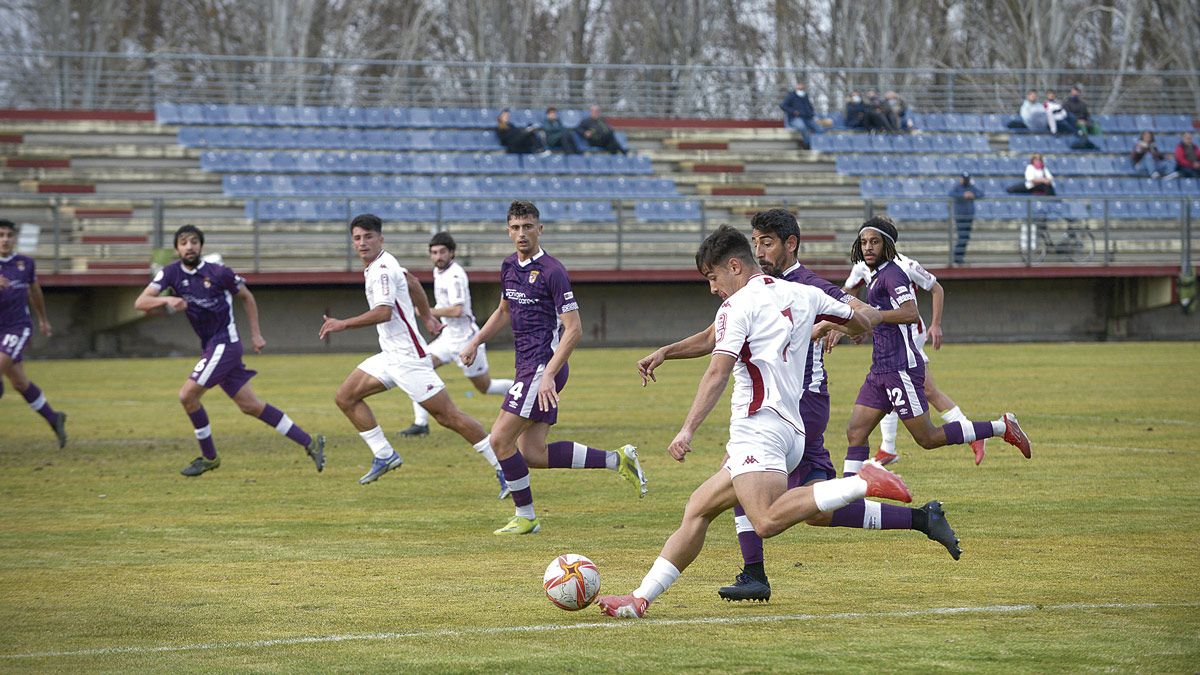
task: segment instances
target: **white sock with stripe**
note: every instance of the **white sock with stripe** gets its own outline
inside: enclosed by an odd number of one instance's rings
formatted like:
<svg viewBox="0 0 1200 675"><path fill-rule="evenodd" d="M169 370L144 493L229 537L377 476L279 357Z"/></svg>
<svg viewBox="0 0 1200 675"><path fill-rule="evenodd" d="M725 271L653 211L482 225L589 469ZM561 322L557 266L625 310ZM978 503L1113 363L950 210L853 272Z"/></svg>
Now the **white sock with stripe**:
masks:
<svg viewBox="0 0 1200 675"><path fill-rule="evenodd" d="M642 581L640 586L632 592L632 595L652 602L672 585L679 577L681 573L671 562L660 556L656 560Z"/></svg>
<svg viewBox="0 0 1200 675"><path fill-rule="evenodd" d="M490 436L484 436L486 437L473 446L477 452L481 454L495 470L500 470L501 468L498 460L490 444Z"/></svg>
<svg viewBox="0 0 1200 675"><path fill-rule="evenodd" d="M414 425L429 426L429 414L427 410L417 402L413 402L414 420Z"/></svg>
<svg viewBox="0 0 1200 675"><path fill-rule="evenodd" d="M867 482L855 475L847 478L843 478L815 483L812 487L812 493L818 509L823 512L829 512L834 511L866 496Z"/></svg>
<svg viewBox="0 0 1200 675"><path fill-rule="evenodd" d="M886 414L879 426L882 436L880 449L891 454L896 454L896 439L899 422L899 417L894 411Z"/></svg>

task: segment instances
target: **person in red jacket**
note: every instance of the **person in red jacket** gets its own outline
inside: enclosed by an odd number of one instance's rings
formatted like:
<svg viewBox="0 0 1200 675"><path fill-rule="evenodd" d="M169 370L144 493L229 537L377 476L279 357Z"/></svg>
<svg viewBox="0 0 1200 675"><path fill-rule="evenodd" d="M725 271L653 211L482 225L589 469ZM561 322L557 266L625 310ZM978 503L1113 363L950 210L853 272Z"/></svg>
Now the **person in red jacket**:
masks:
<svg viewBox="0 0 1200 675"><path fill-rule="evenodd" d="M1177 167L1176 169L1180 177L1193 178L1200 178L1200 148L1193 141L1191 132L1186 132L1181 135L1180 143L1176 146L1174 154Z"/></svg>

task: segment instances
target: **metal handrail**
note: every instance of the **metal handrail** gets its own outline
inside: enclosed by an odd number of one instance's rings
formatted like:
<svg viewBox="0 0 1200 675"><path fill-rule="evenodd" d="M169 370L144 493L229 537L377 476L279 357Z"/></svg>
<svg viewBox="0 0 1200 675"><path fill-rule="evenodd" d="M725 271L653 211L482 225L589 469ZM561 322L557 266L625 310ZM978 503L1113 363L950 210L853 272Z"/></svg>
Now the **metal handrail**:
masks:
<svg viewBox="0 0 1200 675"><path fill-rule="evenodd" d="M93 52L0 50L5 79L0 81L0 105L12 107L91 108L149 108L157 101L198 102L287 103L297 105L407 105L493 107L504 105L582 107L597 101L615 114L651 117L777 117L777 106L796 71L785 68L714 65L526 63L216 55L165 52L136 55ZM1084 82L1094 113L1135 112L1194 113L1200 106L1200 94L1193 85L1200 72L1184 70L1151 71L1096 69L881 68L810 66L803 73L815 102L824 110L840 110L849 88L899 89L914 111L982 112L1015 112L1027 88L1065 87L1076 82Z"/></svg>

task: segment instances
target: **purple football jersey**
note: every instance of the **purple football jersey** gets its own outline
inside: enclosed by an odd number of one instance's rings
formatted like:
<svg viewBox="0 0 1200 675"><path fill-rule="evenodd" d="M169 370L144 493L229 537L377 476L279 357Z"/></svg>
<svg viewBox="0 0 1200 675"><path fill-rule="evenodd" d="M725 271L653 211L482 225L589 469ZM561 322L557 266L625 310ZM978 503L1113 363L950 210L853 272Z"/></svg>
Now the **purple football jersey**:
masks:
<svg viewBox="0 0 1200 675"><path fill-rule="evenodd" d="M547 363L553 356L564 330L558 316L578 309L565 267L558 261L541 250L534 257L521 264L515 253L504 260L501 267L501 285L502 299L508 303L514 340L516 371Z"/></svg>
<svg viewBox="0 0 1200 675"><path fill-rule="evenodd" d="M804 391L828 395L828 375L823 364L823 346L819 340L811 345L807 356L803 383ZM816 288L835 300L843 302L848 302L851 296L838 286L820 277L800 263L797 263L782 274L784 279Z"/></svg>
<svg viewBox="0 0 1200 675"><path fill-rule="evenodd" d="M180 261L175 261L158 272L150 284L160 290L171 289L175 295L187 301L187 316L194 330L201 340L201 348L207 348L210 344L239 342L239 338L233 315L233 295L238 292L244 280L230 269L220 264L203 262L194 270L186 270Z"/></svg>
<svg viewBox="0 0 1200 675"><path fill-rule="evenodd" d="M917 324L899 324L881 323L873 330L873 350L872 373L883 373L914 369L924 369L924 362L916 345ZM889 261L879 266L868 286L866 302L880 311L896 310L906 301L915 301L911 282L906 272L893 262Z"/></svg>
<svg viewBox="0 0 1200 675"><path fill-rule="evenodd" d="M33 258L19 254L15 254L7 258L0 258L0 274L8 280L8 286L0 291L0 328L32 327L32 321L28 305L30 287L36 282L35 265Z"/></svg>

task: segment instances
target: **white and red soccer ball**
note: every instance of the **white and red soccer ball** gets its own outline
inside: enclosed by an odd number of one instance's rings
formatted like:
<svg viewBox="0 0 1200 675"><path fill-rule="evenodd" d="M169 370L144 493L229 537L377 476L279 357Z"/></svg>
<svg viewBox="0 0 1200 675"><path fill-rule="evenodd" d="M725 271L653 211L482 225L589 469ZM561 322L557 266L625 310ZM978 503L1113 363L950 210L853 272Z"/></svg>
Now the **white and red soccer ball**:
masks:
<svg viewBox="0 0 1200 675"><path fill-rule="evenodd" d="M584 556L576 554L565 554L557 557L549 564L544 575L544 589L549 600L561 609L572 611L583 609L592 603L598 595L601 586L600 575L597 567L591 560Z"/></svg>

